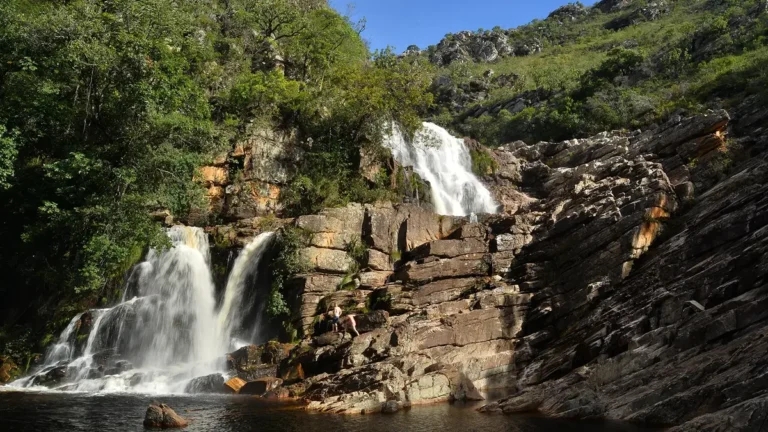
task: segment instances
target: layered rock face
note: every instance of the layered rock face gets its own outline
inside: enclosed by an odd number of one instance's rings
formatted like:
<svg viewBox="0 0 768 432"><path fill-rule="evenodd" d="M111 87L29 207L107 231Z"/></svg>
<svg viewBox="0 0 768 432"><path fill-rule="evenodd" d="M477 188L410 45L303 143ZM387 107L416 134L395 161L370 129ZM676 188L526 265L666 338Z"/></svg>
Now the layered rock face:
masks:
<svg viewBox="0 0 768 432"><path fill-rule="evenodd" d="M673 120L654 131L635 135L604 135L585 141L530 146L512 145L496 153L514 168L497 179L500 185L522 179L521 188L540 200L530 205L528 215L539 211L545 222L532 230L532 241L515 257L508 276L533 296L523 327L523 337L515 358L518 394L487 406L484 410L509 412L538 411L550 416L580 418L605 417L657 425L683 424L680 430L745 430L766 419L763 377L768 293L765 285L768 212L766 214L765 184L768 165L760 154L727 170L733 163L724 135L729 117L721 110L697 117ZM525 182L533 167L538 164L538 182Z"/></svg>
<svg viewBox="0 0 768 432"><path fill-rule="evenodd" d="M258 129L251 132L248 139L238 143L233 150L215 160L213 164L200 169L199 181L206 187L211 212L221 215L224 219L241 221L276 213L282 210L279 201L280 191L295 175L295 163L301 158L304 151L302 146L295 137L286 132Z"/></svg>
<svg viewBox="0 0 768 432"><path fill-rule="evenodd" d="M279 367L279 375L310 402L310 408L338 412L386 412L413 404L481 397L477 389L510 388L513 396L487 405L483 410L510 412L537 411L550 416L573 418L611 418L655 425L678 425L688 431L705 426L745 429L765 419L763 383L768 290L765 286L768 211L764 191L768 173L760 134L750 140L726 140L729 117L723 110L689 118L677 118L647 133L604 133L589 139L530 145L515 142L493 151L500 168L486 179L504 208L504 214L482 216L477 224L462 218L444 218L410 206L352 206L298 219L295 223L313 234L306 255L315 270L297 279L293 294L296 325L308 336ZM336 302L365 322L367 310L380 314L355 338L322 332L322 313ZM353 258L344 245L359 239L367 248L366 260L353 270ZM750 127L760 112L747 110L737 126ZM739 161L729 143L755 148Z"/></svg>

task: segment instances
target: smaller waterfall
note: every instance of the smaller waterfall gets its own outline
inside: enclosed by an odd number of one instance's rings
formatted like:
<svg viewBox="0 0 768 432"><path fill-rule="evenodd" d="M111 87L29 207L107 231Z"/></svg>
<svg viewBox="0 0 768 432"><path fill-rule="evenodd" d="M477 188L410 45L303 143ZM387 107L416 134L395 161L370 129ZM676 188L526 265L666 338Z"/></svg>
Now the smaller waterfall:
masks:
<svg viewBox="0 0 768 432"><path fill-rule="evenodd" d="M83 314L82 312L73 318L65 329L61 334L58 340L48 351L45 357L46 362L46 366L50 366L59 362L72 360L74 353L73 346L75 331Z"/></svg>
<svg viewBox="0 0 768 432"><path fill-rule="evenodd" d="M397 127L393 126L391 134L386 137L383 144L391 150L395 159L404 166L412 166L415 172L424 180L430 182L433 204L437 213L442 215L465 216L471 213L495 213L498 207L488 190L472 172L472 162L470 153L462 139L451 136L449 132L434 124L424 122L421 130L419 130L410 142Z"/></svg>
<svg viewBox="0 0 768 432"><path fill-rule="evenodd" d="M13 382L11 386L17 388L31 387L70 391L101 392L121 392L163 394L195 391L194 380L199 377L224 373L224 355L228 350L258 339L261 310L264 306L261 290L250 289L257 276L259 263L274 237L274 233L264 233L254 239L238 256L229 277L221 309L217 311L211 274L208 238L202 229L178 226L166 231L173 245L168 250L150 250L144 262L131 269L126 279L125 291L121 302L111 308L90 310L75 316L46 355L44 363L33 375Z"/></svg>
<svg viewBox="0 0 768 432"><path fill-rule="evenodd" d="M233 336L241 336L243 330L249 334L251 340L255 340L259 336L253 332L258 332L258 324L249 329L238 329L237 327L242 325L245 317L253 306L252 302L247 302L244 297L247 291L249 281L255 280L257 276L257 269L263 255L276 235L272 232L267 232L259 235L242 250L236 259L228 279L223 303L218 315L219 326L225 340L232 341ZM238 342L232 342L235 346Z"/></svg>
<svg viewBox="0 0 768 432"><path fill-rule="evenodd" d="M33 376L11 383L15 388L44 385L61 390L104 392L115 391L125 392L172 393L182 392L189 380L201 375L215 373L222 369L227 343L218 335L214 288L209 268L210 260L208 238L202 229L178 226L169 229L167 233L173 245L169 250L150 250L144 263L134 267L128 275L123 300L112 308L91 310L74 317L46 356L44 366Z"/></svg>

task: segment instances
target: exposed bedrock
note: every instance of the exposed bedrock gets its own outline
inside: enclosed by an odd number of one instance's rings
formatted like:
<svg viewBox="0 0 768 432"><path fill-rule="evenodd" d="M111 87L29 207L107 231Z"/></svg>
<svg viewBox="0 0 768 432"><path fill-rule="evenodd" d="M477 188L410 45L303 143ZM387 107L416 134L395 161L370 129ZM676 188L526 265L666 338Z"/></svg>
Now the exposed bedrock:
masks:
<svg viewBox="0 0 768 432"><path fill-rule="evenodd" d="M483 412L538 412L548 416L579 419L608 418L689 430L750 430L765 420L768 335L768 288L764 277L768 271L768 168L759 121L761 111L748 103L734 122L725 111L714 111L688 118L675 118L653 130L642 132L607 132L588 139L529 145L518 141L487 152L498 161L498 170L484 179L502 206L502 214L479 216L479 221L437 215L413 205L354 205L298 218L290 223L308 231L309 244L302 253L312 269L289 282L292 320L303 339L280 364L277 373L293 395L307 399L310 409L340 413L390 412L413 405L460 399L481 399L483 389L511 388L511 396L483 406ZM323 315L334 302L357 317L359 335L329 333ZM364 245L365 256L348 252L350 243Z"/></svg>

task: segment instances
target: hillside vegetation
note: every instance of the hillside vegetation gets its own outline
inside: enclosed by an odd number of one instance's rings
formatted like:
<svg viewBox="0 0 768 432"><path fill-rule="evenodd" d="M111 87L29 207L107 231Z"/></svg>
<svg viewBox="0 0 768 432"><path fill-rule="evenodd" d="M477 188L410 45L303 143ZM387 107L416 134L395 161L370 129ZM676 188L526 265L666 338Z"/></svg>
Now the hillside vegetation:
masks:
<svg viewBox="0 0 768 432"><path fill-rule="evenodd" d="M768 78L764 72L768 63L768 19L765 2L757 0L730 0L626 1L606 0L589 9L575 3L557 10L547 18L511 31L496 29L482 32L487 39L495 32L505 32L513 45L517 39L541 50L530 55L501 57L492 62L474 61L454 61L437 72L442 79L437 87L438 101L442 93L444 103L433 113L438 122L491 146L520 139L530 142L588 136L604 130L644 127L683 112L698 112L711 107L727 107L749 94L764 95ZM433 57L439 46L427 49L423 55ZM473 101L466 104L450 104L457 99ZM494 75L486 77L489 68Z"/></svg>

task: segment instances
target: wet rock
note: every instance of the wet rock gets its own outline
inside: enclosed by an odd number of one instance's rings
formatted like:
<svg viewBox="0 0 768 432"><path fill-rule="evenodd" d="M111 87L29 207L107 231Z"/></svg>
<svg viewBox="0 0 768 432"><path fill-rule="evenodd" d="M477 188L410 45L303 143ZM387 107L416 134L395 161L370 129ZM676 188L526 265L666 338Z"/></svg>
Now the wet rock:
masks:
<svg viewBox="0 0 768 432"><path fill-rule="evenodd" d="M246 383L245 385L241 387L238 393L241 394L256 395L260 396L281 386L283 381L279 378L273 377L263 377Z"/></svg>
<svg viewBox="0 0 768 432"><path fill-rule="evenodd" d="M220 374L210 374L212 375L203 376L192 379L185 387L184 393L191 393L195 394L200 393L225 393L225 388L224 386L225 382L224 377Z"/></svg>
<svg viewBox="0 0 768 432"><path fill-rule="evenodd" d="M66 362L63 362L58 365L50 367L35 375L34 380L34 384L39 385L52 386L58 384L68 376L68 368Z"/></svg>
<svg viewBox="0 0 768 432"><path fill-rule="evenodd" d="M126 371L133 369L133 364L126 360L119 360L115 362L113 367L104 369L103 371L105 375L118 375Z"/></svg>
<svg viewBox="0 0 768 432"><path fill-rule="evenodd" d="M130 377L129 382L130 387L134 387L140 384L143 380L145 376L143 373L135 373Z"/></svg>
<svg viewBox="0 0 768 432"><path fill-rule="evenodd" d="M239 377L247 381L265 376L275 376L277 364L287 355L287 350L280 344L270 342L261 346L253 345L244 346L236 351L227 355L227 363L228 369Z"/></svg>
<svg viewBox="0 0 768 432"><path fill-rule="evenodd" d="M395 400L390 400L386 402L385 402L383 407L382 409L382 413L394 413L398 411L403 407L403 403Z"/></svg>
<svg viewBox="0 0 768 432"><path fill-rule="evenodd" d="M279 388L268 391L263 395L263 398L268 399L290 399L295 397L291 393L289 389L285 387L279 387Z"/></svg>
<svg viewBox="0 0 768 432"><path fill-rule="evenodd" d="M86 376L87 379L98 379L103 378L105 374L109 374L105 372L103 366L99 366L94 368L89 368L87 373Z"/></svg>
<svg viewBox="0 0 768 432"><path fill-rule="evenodd" d="M183 428L189 425L188 421L180 416L170 407L164 404L153 403L148 406L143 424L145 428L160 428L164 429L175 428Z"/></svg>

